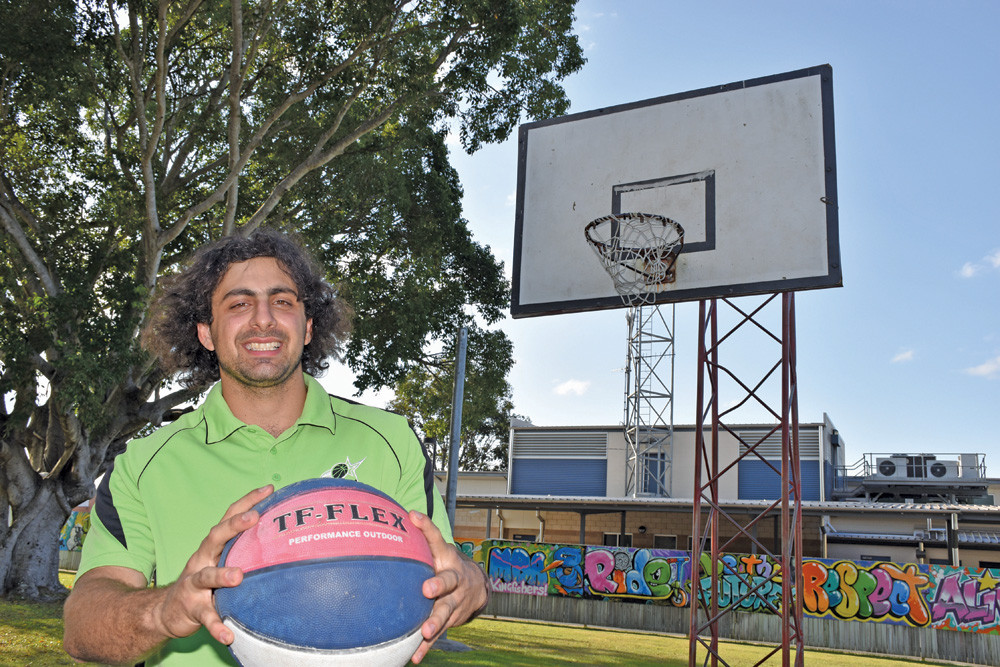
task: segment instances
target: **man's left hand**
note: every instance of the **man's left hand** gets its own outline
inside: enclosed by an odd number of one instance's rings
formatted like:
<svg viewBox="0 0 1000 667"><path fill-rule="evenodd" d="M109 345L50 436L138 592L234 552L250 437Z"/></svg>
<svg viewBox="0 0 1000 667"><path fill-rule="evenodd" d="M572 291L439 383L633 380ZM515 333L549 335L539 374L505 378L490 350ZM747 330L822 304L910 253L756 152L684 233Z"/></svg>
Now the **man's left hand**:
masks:
<svg viewBox="0 0 1000 667"><path fill-rule="evenodd" d="M452 544L446 543L440 531L426 515L416 511L410 511L410 519L423 533L428 542L434 562L435 576L423 582L422 592L426 597L435 601L430 616L423 624L421 629L424 639L411 659L414 664L419 663L434 643L448 628L460 625L474 618L485 606L488 601L488 583L484 571Z"/></svg>

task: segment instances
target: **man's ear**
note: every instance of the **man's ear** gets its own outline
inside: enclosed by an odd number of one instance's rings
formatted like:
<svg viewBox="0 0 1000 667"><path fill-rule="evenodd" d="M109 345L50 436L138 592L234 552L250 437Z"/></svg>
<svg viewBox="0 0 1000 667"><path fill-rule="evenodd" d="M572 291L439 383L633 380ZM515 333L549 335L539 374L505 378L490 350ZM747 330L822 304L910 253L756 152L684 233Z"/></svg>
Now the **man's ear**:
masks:
<svg viewBox="0 0 1000 667"><path fill-rule="evenodd" d="M199 322L197 325L197 331L199 340L203 346L210 351L214 351L215 349L214 342L211 335L210 327L208 324Z"/></svg>
<svg viewBox="0 0 1000 667"><path fill-rule="evenodd" d="M306 327L304 341L303 345L307 345L311 342L312 336L312 329L313 319L309 318L306 323Z"/></svg>

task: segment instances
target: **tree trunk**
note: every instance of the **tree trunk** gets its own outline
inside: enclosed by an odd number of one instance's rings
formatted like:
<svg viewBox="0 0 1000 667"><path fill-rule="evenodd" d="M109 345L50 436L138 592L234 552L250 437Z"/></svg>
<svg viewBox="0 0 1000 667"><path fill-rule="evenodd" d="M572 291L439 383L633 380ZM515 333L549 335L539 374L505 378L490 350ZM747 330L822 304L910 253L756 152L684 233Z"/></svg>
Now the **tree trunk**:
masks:
<svg viewBox="0 0 1000 667"><path fill-rule="evenodd" d="M58 576L60 531L67 517L66 512L60 504L53 489L40 488L36 503L22 509L26 517L31 514L22 530L7 533L7 540L12 542L0 546L0 597L17 597L40 601L57 601L67 595L67 590L60 584ZM14 508L15 521L18 516L18 508ZM41 488L52 482L42 482Z"/></svg>

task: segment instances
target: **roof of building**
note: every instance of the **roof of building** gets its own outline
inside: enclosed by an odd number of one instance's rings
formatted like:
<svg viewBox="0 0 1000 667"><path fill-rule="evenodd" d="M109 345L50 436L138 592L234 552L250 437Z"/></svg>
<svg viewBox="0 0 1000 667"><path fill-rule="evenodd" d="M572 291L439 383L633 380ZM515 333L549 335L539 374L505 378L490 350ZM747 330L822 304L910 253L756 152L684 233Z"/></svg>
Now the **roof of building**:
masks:
<svg viewBox="0 0 1000 667"><path fill-rule="evenodd" d="M632 497L620 498L581 496L482 495L460 494L456 500L458 506L466 507L524 509L540 509L592 513L628 511L690 511L694 500L689 498ZM927 515L958 514L966 518L974 516L987 520L1000 521L1000 506L950 503L918 503L801 501L802 512L809 515L883 513L918 514ZM758 500L726 500L719 503L723 507L735 511L744 510L759 513L771 506L780 507L778 501Z"/></svg>
<svg viewBox="0 0 1000 667"><path fill-rule="evenodd" d="M515 424L511 422L511 430L523 431L528 430L551 431L624 431L626 426L620 423L612 425L537 425L523 422ZM741 423L737 424L726 424L727 428L734 429L771 429L780 428L780 424L770 423ZM824 422L799 422L799 428L815 428L824 426ZM695 430L696 424L673 424L674 430ZM711 424L706 424L702 427L706 430L711 429Z"/></svg>

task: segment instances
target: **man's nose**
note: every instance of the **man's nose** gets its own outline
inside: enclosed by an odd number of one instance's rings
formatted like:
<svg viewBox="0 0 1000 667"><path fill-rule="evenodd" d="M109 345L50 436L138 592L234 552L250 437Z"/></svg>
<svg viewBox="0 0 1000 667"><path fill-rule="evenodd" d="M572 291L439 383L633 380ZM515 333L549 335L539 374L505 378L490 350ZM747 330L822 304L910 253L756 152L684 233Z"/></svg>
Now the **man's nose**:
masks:
<svg viewBox="0 0 1000 667"><path fill-rule="evenodd" d="M275 321L271 307L269 302L260 302L255 309L252 324L259 328L264 329L269 328Z"/></svg>

